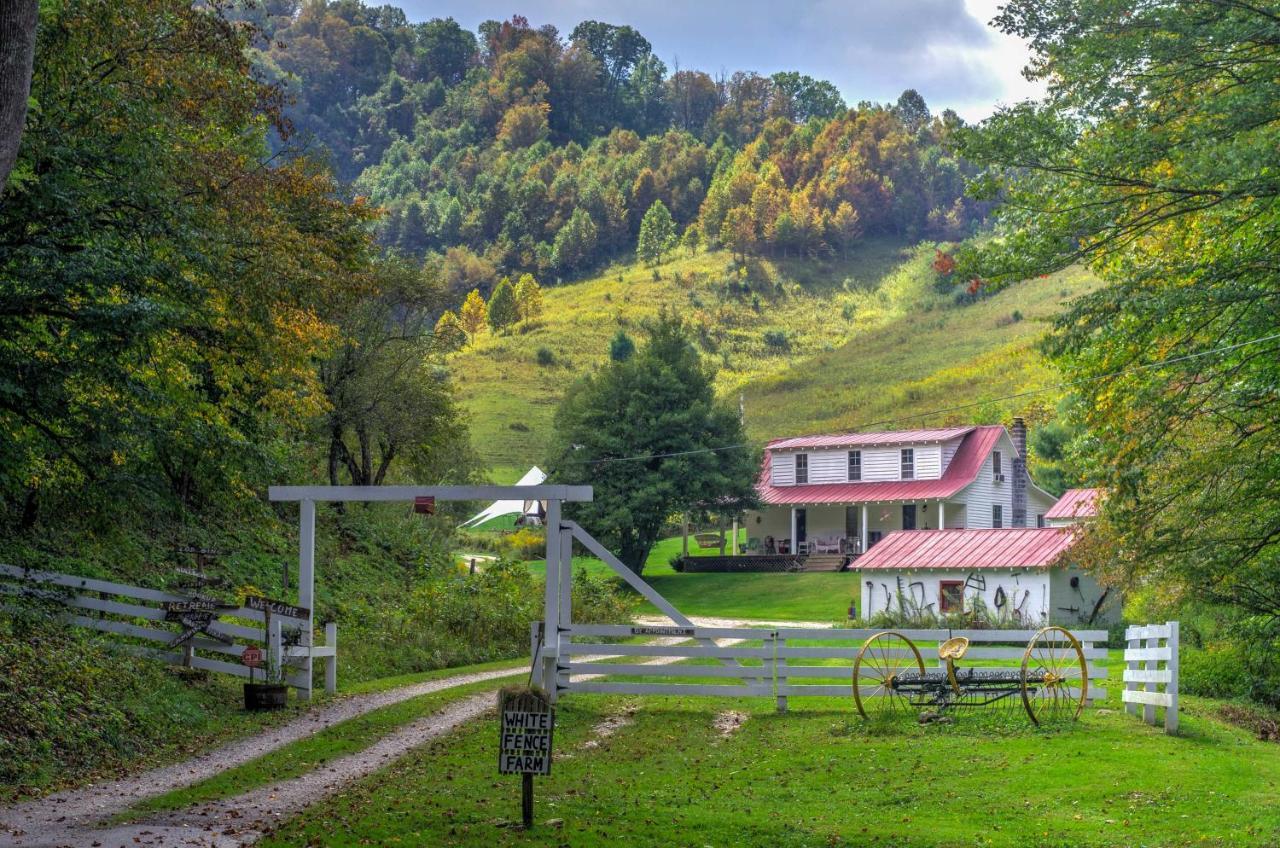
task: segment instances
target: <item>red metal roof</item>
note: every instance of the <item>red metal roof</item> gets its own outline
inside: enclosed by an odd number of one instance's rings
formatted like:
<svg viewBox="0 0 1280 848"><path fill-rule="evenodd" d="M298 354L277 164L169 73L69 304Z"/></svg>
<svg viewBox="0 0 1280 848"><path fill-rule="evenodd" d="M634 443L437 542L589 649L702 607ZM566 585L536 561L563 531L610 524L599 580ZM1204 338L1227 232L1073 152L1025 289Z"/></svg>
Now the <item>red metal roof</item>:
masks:
<svg viewBox="0 0 1280 848"><path fill-rule="evenodd" d="M952 497L974 481L987 456L1004 430L1001 426L955 428L966 435L940 479L819 484L776 486L770 482L771 450L765 450L761 475L756 484L761 503L775 505L805 505L839 503L843 504L882 501L906 501ZM945 430L915 432L951 432Z"/></svg>
<svg viewBox="0 0 1280 848"><path fill-rule="evenodd" d="M856 560L855 567L860 570L895 569L946 569L967 570L1005 568L1038 569L1051 567L1076 539L1075 528L1047 528L920 530L897 531L891 533Z"/></svg>
<svg viewBox="0 0 1280 848"><path fill-rule="evenodd" d="M971 426L959 427L880 432L848 433L802 436L778 439L769 442L767 448L775 450L803 449L812 448L837 448L841 447L942 442L961 437L975 429Z"/></svg>
<svg viewBox="0 0 1280 848"><path fill-rule="evenodd" d="M1100 490L1093 488L1068 489L1062 496L1043 516L1047 519L1068 519L1090 517L1097 514Z"/></svg>

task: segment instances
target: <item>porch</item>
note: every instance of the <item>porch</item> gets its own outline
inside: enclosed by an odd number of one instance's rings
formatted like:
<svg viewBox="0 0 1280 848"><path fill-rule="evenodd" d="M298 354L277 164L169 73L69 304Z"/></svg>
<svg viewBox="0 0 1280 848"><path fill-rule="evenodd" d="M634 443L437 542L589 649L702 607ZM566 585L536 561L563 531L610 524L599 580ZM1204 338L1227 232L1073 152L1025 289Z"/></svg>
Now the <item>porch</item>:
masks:
<svg viewBox="0 0 1280 848"><path fill-rule="evenodd" d="M747 540L743 554L748 555L859 555L869 549L888 533L905 529L965 528L965 507L963 503L951 503L943 499L770 506L746 515Z"/></svg>

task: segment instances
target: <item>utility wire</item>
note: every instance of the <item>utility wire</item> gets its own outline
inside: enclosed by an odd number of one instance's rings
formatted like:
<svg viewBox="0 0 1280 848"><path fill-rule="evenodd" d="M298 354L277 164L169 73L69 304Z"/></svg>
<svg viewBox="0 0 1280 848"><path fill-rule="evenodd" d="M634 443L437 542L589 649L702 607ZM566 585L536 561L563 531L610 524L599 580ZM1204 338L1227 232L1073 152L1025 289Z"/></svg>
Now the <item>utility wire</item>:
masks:
<svg viewBox="0 0 1280 848"><path fill-rule="evenodd" d="M1110 379L1133 373L1227 352L1250 346L1280 339L1280 333L1220 347L1133 366L1113 372L1067 381L997 397L886 419L864 423L849 430L858 430L970 409L976 407L1009 400L1014 400L1058 389L1068 388L1096 381ZM579 461L584 465L599 465L613 463L677 457L705 453L715 453L752 447L751 443L740 443L717 447Z"/></svg>

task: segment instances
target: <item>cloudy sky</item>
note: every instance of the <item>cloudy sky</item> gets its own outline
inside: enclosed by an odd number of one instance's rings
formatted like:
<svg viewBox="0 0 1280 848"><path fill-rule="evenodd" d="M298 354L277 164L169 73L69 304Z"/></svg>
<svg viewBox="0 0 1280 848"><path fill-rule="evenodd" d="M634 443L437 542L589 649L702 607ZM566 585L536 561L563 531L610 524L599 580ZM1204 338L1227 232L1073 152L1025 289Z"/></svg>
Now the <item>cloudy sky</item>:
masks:
<svg viewBox="0 0 1280 848"><path fill-rule="evenodd" d="M412 21L449 16L473 31L481 21L524 14L534 27L551 22L566 35L580 20L593 19L637 27L667 64L719 73L750 69L767 75L780 70L795 70L834 82L849 103L893 100L908 86L918 89L935 112L950 106L970 121L986 117L996 105L1035 96L1038 89L1020 76L1028 54L1022 43L987 26L1001 0L684 0L678 3L623 0L389 0L404 8Z"/></svg>

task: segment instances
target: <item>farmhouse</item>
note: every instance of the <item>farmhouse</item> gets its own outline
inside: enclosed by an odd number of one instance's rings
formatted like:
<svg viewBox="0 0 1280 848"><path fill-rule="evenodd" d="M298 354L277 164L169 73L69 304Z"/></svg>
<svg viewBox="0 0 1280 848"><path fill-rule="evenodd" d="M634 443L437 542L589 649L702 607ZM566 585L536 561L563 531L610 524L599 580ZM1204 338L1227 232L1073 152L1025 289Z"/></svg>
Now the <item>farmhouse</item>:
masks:
<svg viewBox="0 0 1280 848"><path fill-rule="evenodd" d="M1050 622L1108 624L1119 604L1107 604L1109 593L1087 573L1071 564L1069 551L1079 531L1072 527L1041 528L919 530L894 532L857 561L862 579L860 608L867 619L884 611L912 615L944 615L985 611L990 617L1025 627Z"/></svg>
<svg viewBox="0 0 1280 848"><path fill-rule="evenodd" d="M767 444L757 487L763 509L746 514L748 553L836 555L861 555L890 533L901 530L1039 527L1057 499L1031 483L1025 467L1027 428L1017 417L1008 431L1002 426L968 426L888 432L854 433L777 439Z"/></svg>

